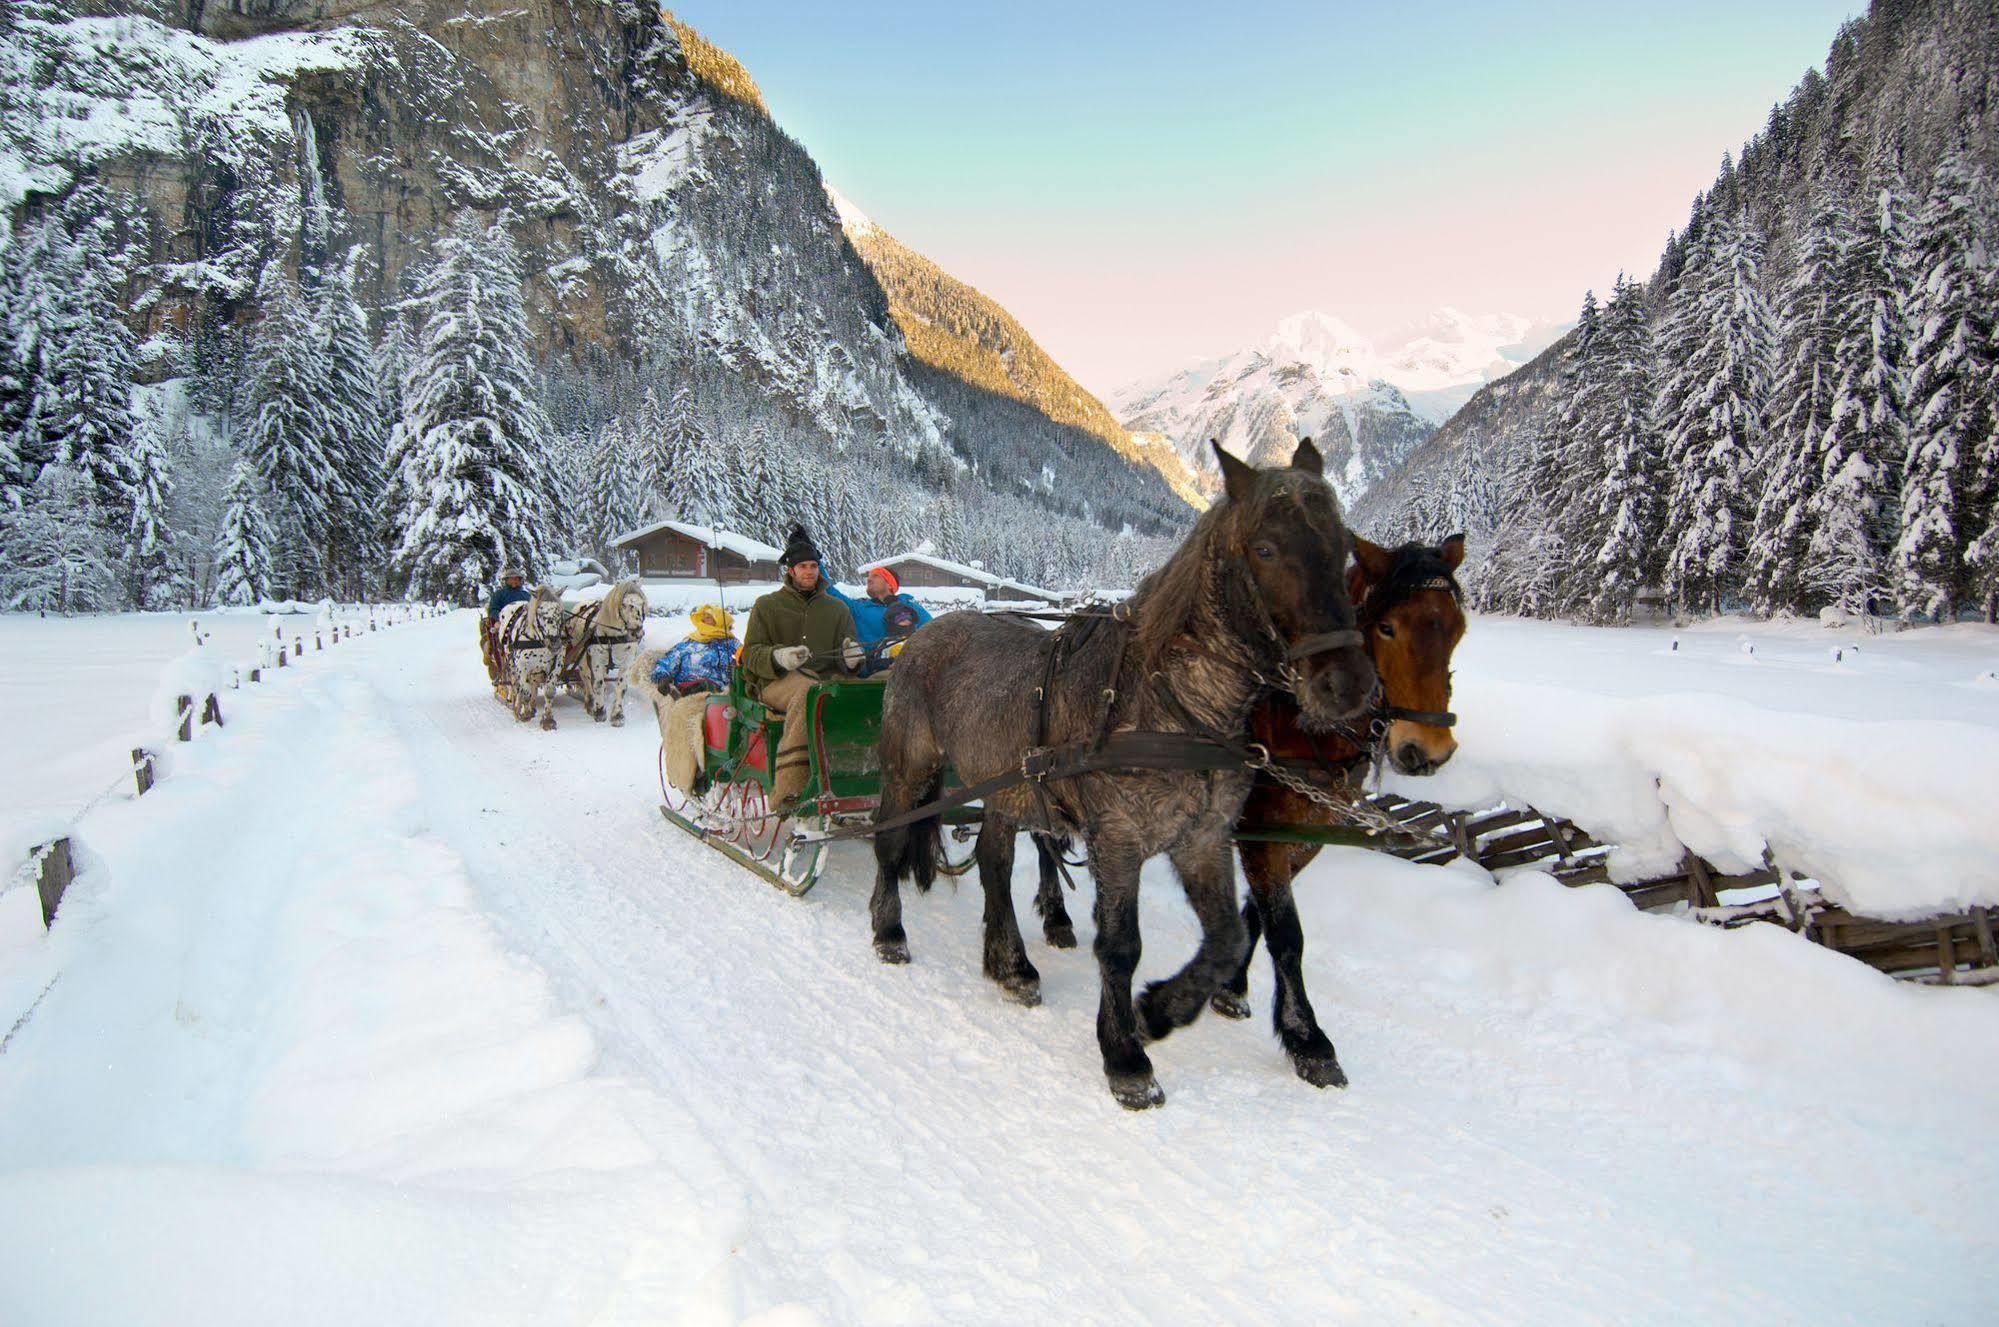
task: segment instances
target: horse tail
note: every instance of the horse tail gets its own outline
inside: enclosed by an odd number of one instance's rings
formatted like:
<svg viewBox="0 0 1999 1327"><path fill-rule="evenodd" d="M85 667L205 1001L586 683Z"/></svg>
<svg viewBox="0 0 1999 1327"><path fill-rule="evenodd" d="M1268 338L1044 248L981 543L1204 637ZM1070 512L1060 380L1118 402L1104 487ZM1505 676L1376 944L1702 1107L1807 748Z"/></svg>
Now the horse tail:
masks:
<svg viewBox="0 0 1999 1327"><path fill-rule="evenodd" d="M899 874L912 879L919 893L928 893L934 882L937 862L941 849L942 816L932 815L907 826ZM941 769L919 792L918 805L933 801L941 794L943 781Z"/></svg>
<svg viewBox="0 0 1999 1327"><path fill-rule="evenodd" d="M912 880L920 892L928 892L934 882L937 858L941 848L941 817L935 815L877 833L874 843L878 869L884 879L897 883ZM934 800L941 793L943 777L941 769L911 787L912 794L905 805L900 799L884 799L882 811L891 815Z"/></svg>

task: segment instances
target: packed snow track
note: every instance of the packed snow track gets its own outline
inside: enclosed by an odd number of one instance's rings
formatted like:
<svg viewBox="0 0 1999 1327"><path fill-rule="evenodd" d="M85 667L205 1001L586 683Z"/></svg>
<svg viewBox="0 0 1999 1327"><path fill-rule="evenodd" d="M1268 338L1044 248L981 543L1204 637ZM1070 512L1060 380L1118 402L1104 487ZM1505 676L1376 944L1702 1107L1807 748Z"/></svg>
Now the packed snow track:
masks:
<svg viewBox="0 0 1999 1327"><path fill-rule="evenodd" d="M1015 881L1045 1004L1019 1009L979 975L979 892L973 883L908 900L913 965L884 968L869 946L867 849L845 846L809 899L789 899L660 820L649 710L612 730L561 701L553 734L518 724L488 692L467 614L356 639L225 700L230 726L182 749L153 794L98 806L77 826L86 868L48 937L0 930L0 1065L0 1323L1015 1323L1020 1322L1975 1323L1999 1305L1999 999L1990 991L1905 986L1769 927L1724 932L1634 911L1618 892L1331 849L1299 881L1310 991L1353 1086L1325 1092L1300 1083L1267 1026L1207 1018L1152 1049L1168 1105L1132 1116L1105 1092L1096 1045L1087 898L1072 904L1084 947L1050 952L1031 927L1032 853ZM1147 874L1142 976L1165 975L1189 955L1198 931L1169 875ZM1270 971L1259 957L1251 997L1268 1010Z"/></svg>

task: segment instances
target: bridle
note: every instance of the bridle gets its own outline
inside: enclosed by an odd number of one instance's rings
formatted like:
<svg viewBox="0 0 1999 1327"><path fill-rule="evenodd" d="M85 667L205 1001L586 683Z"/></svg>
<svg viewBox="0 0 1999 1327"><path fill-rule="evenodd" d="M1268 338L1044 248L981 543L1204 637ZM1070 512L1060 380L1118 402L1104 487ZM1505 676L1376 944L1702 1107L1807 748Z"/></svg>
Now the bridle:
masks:
<svg viewBox="0 0 1999 1327"><path fill-rule="evenodd" d="M1418 593L1434 590L1448 591L1455 600L1461 600L1461 589L1447 570L1434 570L1423 579L1396 587L1394 572L1371 588L1356 612L1362 634L1377 626L1395 609ZM1455 726L1458 717L1452 712L1418 710L1385 703L1385 693L1377 692L1383 699L1372 710L1370 726L1370 747L1385 740L1388 725L1396 721L1407 721L1430 727L1448 728Z"/></svg>

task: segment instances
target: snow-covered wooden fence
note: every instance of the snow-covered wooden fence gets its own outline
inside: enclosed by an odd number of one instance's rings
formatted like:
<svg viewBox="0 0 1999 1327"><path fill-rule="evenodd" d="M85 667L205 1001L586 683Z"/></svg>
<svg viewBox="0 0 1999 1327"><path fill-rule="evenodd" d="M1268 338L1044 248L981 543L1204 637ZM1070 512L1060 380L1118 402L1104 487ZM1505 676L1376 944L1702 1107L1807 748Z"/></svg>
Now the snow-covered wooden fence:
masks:
<svg viewBox="0 0 1999 1327"><path fill-rule="evenodd" d="M1780 869L1766 857L1762 867L1748 872L1726 873L1689 850L1675 871L1631 881L1612 881L1605 859L1615 846L1597 841L1571 821L1530 807L1500 806L1480 811L1453 810L1384 793L1367 801L1408 828L1412 840L1383 847L1419 864L1439 864L1462 856L1492 871L1533 866L1570 886L1611 883L1644 910L1684 907L1696 921L1729 928L1752 923L1776 924L1897 977L1938 984L1999 984L1998 910L1981 908L1916 920L1888 920L1858 916L1821 897L1816 883ZM1742 891L1755 897L1733 903L1722 896Z"/></svg>
<svg viewBox="0 0 1999 1327"><path fill-rule="evenodd" d="M76 874L75 824L92 808L123 786L124 774L116 784L73 815L64 832L34 844L0 893L33 881L39 892L44 928L52 925L63 896ZM172 733L178 742L192 742L202 727L225 727L218 689L180 691L173 696ZM288 654L295 659L303 657L303 635L294 633L288 649L281 625L273 625L274 651L267 642L254 666L231 665L227 687L261 683L269 667L286 667ZM441 617L450 610L438 605L400 605L366 606L366 630L370 633L404 623ZM160 777L160 752L143 745L131 749L130 775L136 797L149 793ZM328 621L312 631L315 651L355 638L355 624ZM196 651L205 645L206 637L194 626Z"/></svg>

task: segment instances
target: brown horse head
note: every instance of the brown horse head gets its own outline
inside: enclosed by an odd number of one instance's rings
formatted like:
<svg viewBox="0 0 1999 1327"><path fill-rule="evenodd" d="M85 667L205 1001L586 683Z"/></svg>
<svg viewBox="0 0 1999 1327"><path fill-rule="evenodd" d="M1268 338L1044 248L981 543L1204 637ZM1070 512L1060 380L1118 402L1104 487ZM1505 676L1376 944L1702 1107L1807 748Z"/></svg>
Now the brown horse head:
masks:
<svg viewBox="0 0 1999 1327"><path fill-rule="evenodd" d="M1410 542L1390 551L1357 536L1354 540L1355 563L1348 571L1347 586L1378 675L1389 720L1385 738L1387 755L1397 771L1410 775L1430 775L1450 759L1458 746L1449 727L1423 719L1448 715L1451 695L1451 657L1467 626L1454 576L1464 554L1464 536L1459 533L1434 546Z"/></svg>
<svg viewBox="0 0 1999 1327"><path fill-rule="evenodd" d="M1308 729L1322 730L1361 711L1375 690L1375 674L1356 626L1354 602L1340 573L1347 563L1352 540L1332 488L1324 481L1322 457L1309 439L1299 442L1290 467L1258 470L1213 445L1221 467L1226 498L1219 552L1246 589L1244 609L1263 639L1252 643L1266 652L1265 665L1290 680L1298 698L1302 721Z"/></svg>

